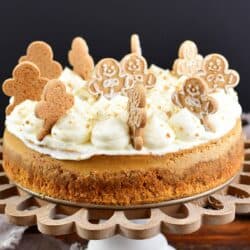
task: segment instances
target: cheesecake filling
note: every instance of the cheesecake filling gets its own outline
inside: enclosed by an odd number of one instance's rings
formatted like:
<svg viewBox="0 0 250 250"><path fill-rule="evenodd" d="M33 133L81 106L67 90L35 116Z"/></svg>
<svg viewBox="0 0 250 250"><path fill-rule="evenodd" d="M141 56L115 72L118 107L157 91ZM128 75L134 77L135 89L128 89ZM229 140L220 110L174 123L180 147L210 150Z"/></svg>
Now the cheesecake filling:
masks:
<svg viewBox="0 0 250 250"><path fill-rule="evenodd" d="M226 91L220 89L210 95L218 101L218 111L208 116L209 121L215 128L214 132L206 131L199 118L187 109L182 109L173 104L171 98L176 88L181 86L187 77L183 76L178 78L169 71L153 65L149 68L157 77L156 85L151 89L147 89L147 124L144 131L144 146L142 150L138 151L133 148L130 141L129 130L127 125L128 115L127 107L128 99L125 95L118 95L109 100L104 97L96 98L88 92L86 81L67 68L61 74L60 79L65 85L68 92L74 95L74 105L67 113L67 114L59 119L52 129L51 134L46 136L42 141L37 141L37 135L42 126L43 121L35 117L34 111L37 101L27 100L17 105L11 114L6 117L6 127L8 131L23 141L27 147L44 154L47 154L56 159L69 160L80 160L87 159L95 155L144 155L148 154L161 155L168 153L191 148L221 137L227 133L234 127L242 112L238 99L237 93L231 88Z"/></svg>

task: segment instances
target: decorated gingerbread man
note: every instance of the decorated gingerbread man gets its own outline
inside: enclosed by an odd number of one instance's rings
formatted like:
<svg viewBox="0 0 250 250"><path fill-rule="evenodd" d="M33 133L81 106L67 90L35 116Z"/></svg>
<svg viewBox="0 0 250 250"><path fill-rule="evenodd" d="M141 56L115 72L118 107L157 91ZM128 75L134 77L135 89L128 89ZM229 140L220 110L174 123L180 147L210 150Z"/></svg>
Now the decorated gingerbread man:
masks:
<svg viewBox="0 0 250 250"><path fill-rule="evenodd" d="M146 125L146 95L145 86L141 83L136 83L132 89L128 90L128 125L130 129L130 131L132 142L133 145L136 150L141 150L143 146L143 132L144 128Z"/></svg>
<svg viewBox="0 0 250 250"><path fill-rule="evenodd" d="M89 80L94 69L94 62L93 58L89 55L89 50L86 42L83 38L79 37L76 37L72 42L72 47L68 54L69 61L72 66L73 66L73 70L78 74L85 80Z"/></svg>
<svg viewBox="0 0 250 250"><path fill-rule="evenodd" d="M42 140L46 135L50 134L51 130L54 125L59 119L60 117L64 116L69 109L73 106L74 102L74 97L66 92L66 89L64 84L58 80L50 80L46 85L43 91L42 96L42 100L37 103L35 110L35 115L40 119L44 120L43 126L37 137L38 140Z"/></svg>
<svg viewBox="0 0 250 250"><path fill-rule="evenodd" d="M206 84L201 78L195 77L189 77L184 83L183 88L179 91L175 92L172 97L173 103L181 108L186 108L197 115L207 130L215 131L213 127L209 122L207 118L209 114L215 113L217 110L217 104L216 100L209 96L208 97Z"/></svg>
<svg viewBox="0 0 250 250"><path fill-rule="evenodd" d="M229 69L228 63L225 57L219 54L210 54L205 57L203 62L202 71L199 75L201 77L205 80L207 84L212 91L216 90L217 88L221 88L227 90L227 88L234 87L239 83L239 75L235 70Z"/></svg>
<svg viewBox="0 0 250 250"><path fill-rule="evenodd" d="M13 71L13 78L5 80L2 87L4 93L8 96L13 96L13 102L7 106L6 111L7 116L14 110L15 106L28 99L31 100L39 101L44 87L47 83L48 79L41 76L39 68L32 62L22 62L15 67Z"/></svg>
<svg viewBox="0 0 250 250"><path fill-rule="evenodd" d="M178 54L179 58L174 61L173 70L176 75L180 76L184 75L189 76L195 75L197 73L201 70L202 66L203 57L199 54L198 55L198 50L196 45L194 42L187 40L181 44Z"/></svg>
<svg viewBox="0 0 250 250"><path fill-rule="evenodd" d="M59 77L62 72L62 67L60 63L54 60L53 59L53 51L51 47L46 43L42 41L35 41L30 44L27 49L27 54L19 59L19 62L30 61L37 65L37 66L40 70L42 78L43 77L45 77L49 79L54 79Z"/></svg>
<svg viewBox="0 0 250 250"><path fill-rule="evenodd" d="M153 88L156 82L156 78L154 74L148 72L147 62L146 62L145 58L136 53L132 53L125 56L121 61L122 69L125 74L128 75L129 79L135 83L141 83L147 88Z"/></svg>
<svg viewBox="0 0 250 250"><path fill-rule="evenodd" d="M118 62L114 59L110 58L106 58L104 59L103 59L96 65L93 77L89 82L89 90L91 94L96 95L102 95L106 97L108 99L110 99L116 95L123 92L129 88L132 87L133 82L129 81L128 80L125 74L122 74L119 62Z"/></svg>

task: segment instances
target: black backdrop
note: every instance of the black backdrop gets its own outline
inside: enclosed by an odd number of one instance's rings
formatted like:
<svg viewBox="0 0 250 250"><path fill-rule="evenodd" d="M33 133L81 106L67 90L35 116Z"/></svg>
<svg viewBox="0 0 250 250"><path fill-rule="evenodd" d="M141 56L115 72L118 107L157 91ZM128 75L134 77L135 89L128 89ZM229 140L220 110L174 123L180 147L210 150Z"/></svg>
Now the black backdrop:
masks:
<svg viewBox="0 0 250 250"><path fill-rule="evenodd" d="M52 0L35 1L23 0L9 0L0 2L0 82L9 77L20 55L23 55L28 44L34 40L43 40L47 42L53 47L56 59L60 61L63 65L67 65L67 52L70 46L72 38L78 35L83 36L88 42L90 50L96 61L103 57L114 57L118 59L129 51L129 40L130 34L135 32L139 34L142 42L143 52L149 63L153 63L165 68L170 67L177 54L177 48L182 41L188 39L194 40L198 44L201 54L207 54L213 52L218 52L226 56L230 63L231 68L235 69L241 74L241 81L238 89L241 103L245 111L250 111L250 71L249 67L250 53L250 0L175 0L171 1L163 0L128 0L124 1L114 0L84 1L70 0L66 1ZM0 116L2 125L4 120L4 109L8 99L1 92L1 111Z"/></svg>

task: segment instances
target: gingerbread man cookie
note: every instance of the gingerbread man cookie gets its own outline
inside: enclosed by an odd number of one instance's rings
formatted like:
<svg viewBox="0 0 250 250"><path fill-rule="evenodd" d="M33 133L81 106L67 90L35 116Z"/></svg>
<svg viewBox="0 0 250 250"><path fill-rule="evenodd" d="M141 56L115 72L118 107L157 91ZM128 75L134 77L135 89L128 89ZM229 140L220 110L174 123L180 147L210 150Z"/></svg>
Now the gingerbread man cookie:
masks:
<svg viewBox="0 0 250 250"><path fill-rule="evenodd" d="M210 89L215 90L218 88L222 88L226 90L226 89L230 87L234 87L239 83L239 79L240 79L239 75L235 70L229 69L228 63L225 57L219 54L210 54L205 57L203 62L202 71L199 75L200 76L205 80L208 85Z"/></svg>
<svg viewBox="0 0 250 250"><path fill-rule="evenodd" d="M191 76L195 74L201 70L202 66L203 57L199 54L198 55L198 50L196 45L194 42L187 40L181 44L178 54L179 58L174 61L173 68L174 73L179 76L185 75L187 76Z"/></svg>
<svg viewBox="0 0 250 250"><path fill-rule="evenodd" d="M141 83L136 83L132 89L128 90L128 125L130 129L130 131L132 142L133 145L136 150L141 150L143 146L143 132L144 128L146 125L146 95L145 86Z"/></svg>
<svg viewBox="0 0 250 250"><path fill-rule="evenodd" d="M40 41L37 41L33 42L28 46L26 55L21 57L18 62L29 61L30 61L37 65L40 70L42 78L43 77L45 77L49 79L54 79L59 77L62 71L62 67L60 63L56 61L53 60L53 53L52 49L47 43Z"/></svg>
<svg viewBox="0 0 250 250"><path fill-rule="evenodd" d="M83 38L79 37L76 37L72 42L72 47L68 54L68 58L70 63L73 67L74 72L75 72L80 75L83 79L88 80L89 80L94 69L94 63L93 59L89 54L89 50L86 42Z"/></svg>
<svg viewBox="0 0 250 250"><path fill-rule="evenodd" d="M13 102L7 106L6 110L6 114L9 115L13 111L14 107L27 99L38 101L40 99L42 91L48 80L47 78L41 77L39 68L35 64L31 62L22 62L15 67L12 74L13 78L8 79L4 81L2 88L4 93L8 96L13 96Z"/></svg>
<svg viewBox="0 0 250 250"><path fill-rule="evenodd" d="M141 48L139 36L137 34L133 34L131 37L131 53L135 53L136 54L139 56L143 55L142 54L142 50Z"/></svg>
<svg viewBox="0 0 250 250"><path fill-rule="evenodd" d="M89 82L89 92L94 95L102 95L106 97L107 99L111 99L111 98L119 93L123 92L128 89L132 87L133 82L128 81L126 75L122 73L119 62L118 63L115 59L109 58L105 58L98 62L98 64L96 65L93 77Z"/></svg>
<svg viewBox="0 0 250 250"><path fill-rule="evenodd" d="M135 83L142 83L147 88L153 88L156 82L156 78L154 74L148 72L147 62L146 62L145 58L137 54L133 53L134 54L129 54L124 57L121 61L122 69L125 74L128 75L129 79Z"/></svg>
<svg viewBox="0 0 250 250"><path fill-rule="evenodd" d="M214 131L213 127L209 122L207 118L209 114L215 113L217 110L217 103L215 99L211 97L208 96L207 92L207 88L206 84L201 78L197 77L189 77L184 83L183 88L179 91L175 92L172 97L173 103L181 108L186 108L192 112L198 115L198 116L205 127L208 130Z"/></svg>
<svg viewBox="0 0 250 250"><path fill-rule="evenodd" d="M43 126L41 130L37 136L37 139L41 141L46 135L50 134L52 128L54 124L58 121L60 117L64 116L69 109L73 106L74 102L74 97L66 92L65 85L60 81L56 79L49 81L46 85L43 91L41 101L36 104L35 111L35 115L39 118L44 120Z"/></svg>

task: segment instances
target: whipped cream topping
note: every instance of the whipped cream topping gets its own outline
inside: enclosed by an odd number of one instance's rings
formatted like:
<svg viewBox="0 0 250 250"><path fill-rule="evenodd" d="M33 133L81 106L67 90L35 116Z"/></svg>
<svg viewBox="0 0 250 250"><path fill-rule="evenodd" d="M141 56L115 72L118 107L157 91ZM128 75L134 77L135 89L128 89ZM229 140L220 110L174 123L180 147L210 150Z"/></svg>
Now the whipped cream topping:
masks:
<svg viewBox="0 0 250 250"><path fill-rule="evenodd" d="M163 113L157 114L158 113L154 114L149 118L144 131L144 143L147 148L151 149L155 149L167 147L169 145L173 142L175 138L175 134L173 130L168 124L166 117L161 114Z"/></svg>
<svg viewBox="0 0 250 250"><path fill-rule="evenodd" d="M197 139L201 139L206 135L204 127L196 116L190 112L185 108L183 109L182 109L178 112L172 115L172 116L169 120L169 124L173 127L177 139L187 141L193 141Z"/></svg>
<svg viewBox="0 0 250 250"><path fill-rule="evenodd" d="M162 69L154 65L149 68L157 77L156 85L151 89L147 90L147 124L144 131L144 146L142 150L138 151L133 148L130 142L129 130L127 124L128 115L127 108L127 104L128 100L126 96L118 95L109 100L104 97L97 98L88 92L86 81L67 68L61 74L60 79L65 85L68 92L73 94L75 100L74 105L67 113L67 114L59 119L52 129L51 134L46 136L42 141L38 141L36 137L43 124L43 121L35 117L34 110L36 105L35 101L27 100L16 106L12 113L6 117L6 129L24 142L26 146L41 153L49 155L56 159L75 160L80 160L89 158L95 155L118 155L151 154L160 155L199 145L221 137L232 129L239 118L241 114L241 109L236 92L231 88L226 92L222 89L210 95L218 101L218 111L208 116L209 121L215 128L215 132L206 131L200 121L198 117L186 109L181 109L175 106L172 102L171 97L176 88L182 85L186 78L185 76L178 78L172 75L170 71Z"/></svg>
<svg viewBox="0 0 250 250"><path fill-rule="evenodd" d="M130 139L128 132L128 126L118 118L112 117L114 118L109 118L105 120L98 121L94 126L92 132L91 141L93 145L97 148L108 149L124 149L128 147Z"/></svg>

